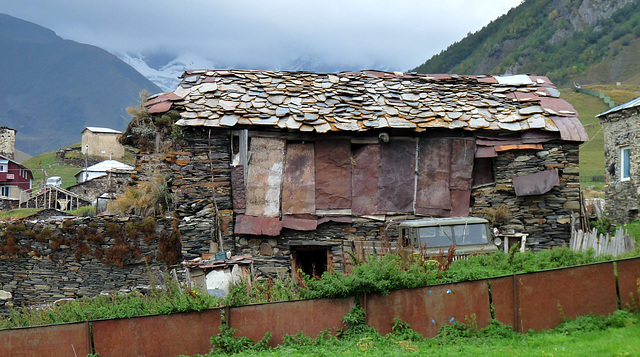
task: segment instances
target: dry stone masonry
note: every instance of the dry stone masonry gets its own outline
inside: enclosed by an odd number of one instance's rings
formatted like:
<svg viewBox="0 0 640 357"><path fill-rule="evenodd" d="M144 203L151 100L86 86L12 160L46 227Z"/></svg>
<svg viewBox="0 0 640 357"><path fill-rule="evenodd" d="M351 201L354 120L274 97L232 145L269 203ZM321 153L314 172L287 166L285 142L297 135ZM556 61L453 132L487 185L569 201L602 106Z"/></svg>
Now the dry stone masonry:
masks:
<svg viewBox="0 0 640 357"><path fill-rule="evenodd" d="M179 218L184 258L193 258L222 243L225 250L253 255L257 273L279 277L302 270L313 275L331 266L341 270L347 269L352 256L366 257L397 246L397 224L403 220L419 218L427 213L438 215L470 215L490 218L500 230L528 233L527 246L535 250L568 244L571 216L579 211L578 145L588 139L573 107L562 99L547 77L521 75L505 77L407 74L375 71L321 73L233 70L200 70L184 72L182 84L173 92L154 96L145 104L151 114L159 116L172 112L180 114L174 125L181 130L179 145L164 153L143 152L138 162L140 173L153 167L167 175ZM317 168L330 171L343 184L333 185ZM455 207L429 207L429 202L448 202ZM378 166L364 167L380 155L384 157ZM400 195L404 201L395 206L383 200L396 200ZM349 164L336 163L346 151ZM542 175L546 184L538 185L534 175ZM422 174L434 180L425 184ZM454 156L444 145L452 145ZM514 177L522 178L515 188ZM528 192L516 195L516 188ZM370 148L368 155L358 156Z"/></svg>

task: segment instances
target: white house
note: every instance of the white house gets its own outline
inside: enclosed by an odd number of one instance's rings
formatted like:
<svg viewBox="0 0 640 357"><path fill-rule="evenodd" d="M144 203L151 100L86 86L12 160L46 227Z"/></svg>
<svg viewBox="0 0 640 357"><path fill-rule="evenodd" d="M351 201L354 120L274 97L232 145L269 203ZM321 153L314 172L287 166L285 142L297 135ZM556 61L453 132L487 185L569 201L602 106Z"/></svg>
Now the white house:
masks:
<svg viewBox="0 0 640 357"><path fill-rule="evenodd" d="M134 167L120 162L115 160L106 160L82 170L75 175L76 179L76 183L80 183L99 177L107 175L107 173L112 172L116 172L129 171L134 170Z"/></svg>

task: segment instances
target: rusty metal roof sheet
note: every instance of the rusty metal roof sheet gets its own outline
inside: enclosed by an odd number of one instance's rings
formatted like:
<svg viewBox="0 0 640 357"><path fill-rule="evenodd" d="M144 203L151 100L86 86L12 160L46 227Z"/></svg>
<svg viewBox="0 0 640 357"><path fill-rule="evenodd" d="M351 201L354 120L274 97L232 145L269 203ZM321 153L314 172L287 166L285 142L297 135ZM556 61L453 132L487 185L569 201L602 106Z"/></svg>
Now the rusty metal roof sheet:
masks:
<svg viewBox="0 0 640 357"><path fill-rule="evenodd" d="M340 131L359 132L385 128L403 129L420 132L433 128L472 130L512 131L516 132L537 129L554 132L560 131L550 116L577 117L575 110L565 101L556 97L553 85L546 77L521 75L513 76L463 76L444 74L419 74L368 70L364 71L335 73L247 70L200 70L184 72L181 83L175 91L151 98L145 105L153 114L174 109L182 115L176 124L182 126L201 126L227 128L256 127L294 131L323 133ZM563 137L582 137L581 133L566 133ZM567 129L580 130L571 124Z"/></svg>

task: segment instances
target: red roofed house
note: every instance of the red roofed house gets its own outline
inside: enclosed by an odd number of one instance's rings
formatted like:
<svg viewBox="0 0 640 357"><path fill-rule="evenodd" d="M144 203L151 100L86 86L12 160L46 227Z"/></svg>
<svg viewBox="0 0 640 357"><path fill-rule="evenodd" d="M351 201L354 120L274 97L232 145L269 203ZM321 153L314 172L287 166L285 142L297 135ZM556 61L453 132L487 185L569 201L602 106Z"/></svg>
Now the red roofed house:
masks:
<svg viewBox="0 0 640 357"><path fill-rule="evenodd" d="M33 177L32 172L26 167L14 161L3 156L0 156L0 197L7 198L12 198L19 199L22 192L31 189Z"/></svg>

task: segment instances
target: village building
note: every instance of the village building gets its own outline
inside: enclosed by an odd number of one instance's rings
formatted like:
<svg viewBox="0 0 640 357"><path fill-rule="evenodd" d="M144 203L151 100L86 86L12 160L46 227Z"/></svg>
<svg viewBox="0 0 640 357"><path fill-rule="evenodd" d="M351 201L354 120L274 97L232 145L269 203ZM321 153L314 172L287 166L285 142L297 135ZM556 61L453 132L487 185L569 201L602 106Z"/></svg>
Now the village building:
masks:
<svg viewBox="0 0 640 357"><path fill-rule="evenodd" d="M106 160L93 165L88 167L82 170L75 174L76 183L80 183L94 179L98 177L105 176L110 172L115 172L124 171L129 174L134 170L134 167L120 162L115 160Z"/></svg>
<svg viewBox="0 0 640 357"><path fill-rule="evenodd" d="M15 142L16 130L11 128L5 127L0 127L0 155L8 159L15 160Z"/></svg>
<svg viewBox="0 0 640 357"><path fill-rule="evenodd" d="M597 115L603 125L604 131L605 148L604 152L605 158L605 210L609 218L617 224L628 223L639 218L640 200L640 97L606 111Z"/></svg>
<svg viewBox="0 0 640 357"><path fill-rule="evenodd" d="M573 107L561 98L549 79L541 76L479 76L429 75L374 71L324 73L242 70L200 70L184 72L180 86L173 92L152 97L146 104L150 114L160 116L175 110L181 116L174 125L182 130L178 147L163 153L143 152L137 164L139 173L164 161L169 187L180 223L184 258L191 259L209 251L209 245L232 251L234 255L251 254L257 272L270 275L291 274L299 270L318 276L330 266L342 271L352 254L369 253L378 254L398 246L397 225L403 221L425 217L474 216L487 218L503 233L525 233L527 249L542 249L569 244L572 218L580 213L579 144L589 139Z"/></svg>
<svg viewBox="0 0 640 357"><path fill-rule="evenodd" d="M82 146L81 146L83 154L87 154L90 156L100 157L108 159L119 159L124 157L125 150L123 145L118 141L119 137L122 133L114 129L97 127L87 127L81 132L82 136Z"/></svg>
<svg viewBox="0 0 640 357"><path fill-rule="evenodd" d="M0 210L8 210L16 208L19 206L20 199L26 196L26 192L32 189L33 174L28 168L21 164L4 156L0 156Z"/></svg>

